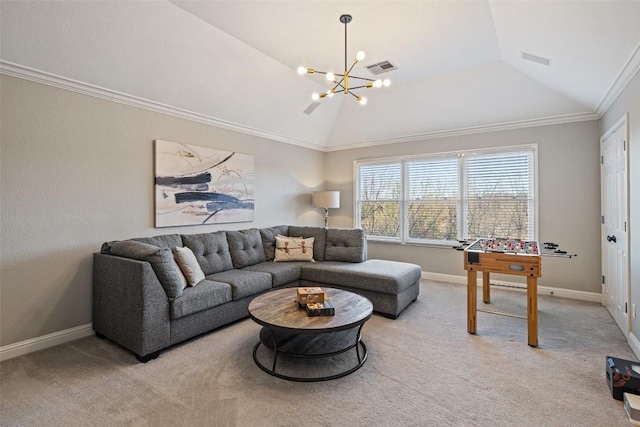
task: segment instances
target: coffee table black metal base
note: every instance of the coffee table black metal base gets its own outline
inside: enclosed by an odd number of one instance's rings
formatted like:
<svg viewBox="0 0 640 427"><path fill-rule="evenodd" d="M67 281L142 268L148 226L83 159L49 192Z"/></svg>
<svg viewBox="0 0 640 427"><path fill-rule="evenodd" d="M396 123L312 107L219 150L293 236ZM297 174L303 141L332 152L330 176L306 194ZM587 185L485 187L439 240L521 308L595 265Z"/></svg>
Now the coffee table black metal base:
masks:
<svg viewBox="0 0 640 427"><path fill-rule="evenodd" d="M363 366L367 358L367 348L362 339L362 328L366 321L372 317L373 304L365 297L343 290L325 287L324 291L335 307L335 314L331 316L308 316L305 309L299 307L295 300L296 290L292 288L287 288L270 291L257 297L250 302L248 309L251 318L263 327L260 332L260 340L253 348L253 357L257 366L266 373L286 380L308 382L332 380L348 375Z"/></svg>
<svg viewBox="0 0 640 427"><path fill-rule="evenodd" d="M343 377L354 372L364 365L367 359L367 348L361 336L363 324L358 327L348 330L318 334L290 333L278 331L265 327L260 331L260 340L253 348L253 358L257 366L265 372L273 376L286 380L302 382L315 382L331 380ZM277 370L279 358L316 359L334 358L350 351L354 352L353 364L347 364L344 370L326 376L302 376L288 375ZM267 367L258 357L258 349L262 346L269 350L272 357L271 368Z"/></svg>

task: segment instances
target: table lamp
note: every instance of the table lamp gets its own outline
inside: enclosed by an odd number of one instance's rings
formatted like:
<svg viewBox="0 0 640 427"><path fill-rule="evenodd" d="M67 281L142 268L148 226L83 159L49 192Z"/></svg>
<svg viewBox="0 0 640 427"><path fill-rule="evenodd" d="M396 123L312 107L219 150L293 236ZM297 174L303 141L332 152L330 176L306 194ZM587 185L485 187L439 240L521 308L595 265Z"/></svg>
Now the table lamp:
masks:
<svg viewBox="0 0 640 427"><path fill-rule="evenodd" d="M313 193L312 198L312 202L313 206L325 209L325 228L328 228L328 221L329 209L334 208L340 208L340 191L317 191Z"/></svg>

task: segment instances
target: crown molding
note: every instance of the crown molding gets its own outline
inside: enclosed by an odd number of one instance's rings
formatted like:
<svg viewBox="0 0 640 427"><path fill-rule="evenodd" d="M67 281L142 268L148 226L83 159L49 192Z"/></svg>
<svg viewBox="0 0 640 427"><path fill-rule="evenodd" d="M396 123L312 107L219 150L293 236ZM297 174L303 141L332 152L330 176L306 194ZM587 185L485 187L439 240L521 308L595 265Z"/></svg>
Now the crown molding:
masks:
<svg viewBox="0 0 640 427"><path fill-rule="evenodd" d="M0 60L0 74L19 78L134 107L213 126L275 141L323 152L329 152L391 144L426 140L508 130L594 120L601 118L601 113L580 113L536 119L532 119L471 127L369 140L348 144L342 144L327 146L295 139L282 135L201 114L101 87L45 72L6 61ZM638 48L625 68L620 74L606 97L608 104L604 109L604 100L601 104L605 111L625 87L640 68L640 56L639 49Z"/></svg>
<svg viewBox="0 0 640 427"><path fill-rule="evenodd" d="M578 113L538 119L530 119L497 124L470 127L450 130L429 132L426 133L378 139L349 144L335 145L327 147L326 152L337 151L382 145L429 140L430 139L454 137L481 133L502 131L532 127L544 126L586 121L597 120L601 117L594 113Z"/></svg>
<svg viewBox="0 0 640 427"><path fill-rule="evenodd" d="M599 118L603 116L626 87L640 69L640 45L639 43L635 50L607 92L601 101L596 111Z"/></svg>
<svg viewBox="0 0 640 427"><path fill-rule="evenodd" d="M2 60L0 60L0 74L15 77L34 82L122 104L192 121L267 139L324 152L326 147L311 142L299 140L275 133L224 120L179 108L90 84Z"/></svg>

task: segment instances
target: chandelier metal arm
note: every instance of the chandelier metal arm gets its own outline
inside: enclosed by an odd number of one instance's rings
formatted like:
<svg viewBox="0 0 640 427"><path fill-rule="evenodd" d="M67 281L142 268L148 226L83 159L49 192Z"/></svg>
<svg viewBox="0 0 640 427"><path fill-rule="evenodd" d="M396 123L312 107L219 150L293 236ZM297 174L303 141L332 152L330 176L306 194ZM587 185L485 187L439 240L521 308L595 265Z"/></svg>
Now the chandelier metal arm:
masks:
<svg viewBox="0 0 640 427"><path fill-rule="evenodd" d="M365 88L372 88L372 86L370 85L363 85L359 86L352 87L348 90L353 90Z"/></svg>
<svg viewBox="0 0 640 427"><path fill-rule="evenodd" d="M356 59L348 70L347 70L345 65L346 74L349 75L353 69L354 67L359 61Z"/></svg>
<svg viewBox="0 0 640 427"><path fill-rule="evenodd" d="M372 82L376 82L376 79L361 77L348 74L349 79L355 79L364 80ZM323 74L325 75L330 73L328 72L320 71L314 69L312 73ZM338 74L338 75L343 77L339 80L340 81L334 80L334 82L340 83L344 81L344 73L342 74Z"/></svg>
<svg viewBox="0 0 640 427"><path fill-rule="evenodd" d="M373 79L361 77L348 75L350 76L348 77L351 79L356 79L363 80L371 82L375 82L377 80Z"/></svg>

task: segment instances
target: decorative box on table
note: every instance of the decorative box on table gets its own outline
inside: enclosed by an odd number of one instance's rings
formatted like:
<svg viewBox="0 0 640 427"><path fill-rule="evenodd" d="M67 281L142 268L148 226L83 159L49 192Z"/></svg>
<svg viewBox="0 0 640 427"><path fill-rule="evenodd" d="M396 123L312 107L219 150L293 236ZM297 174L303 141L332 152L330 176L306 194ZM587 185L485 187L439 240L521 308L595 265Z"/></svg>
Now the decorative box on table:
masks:
<svg viewBox="0 0 640 427"><path fill-rule="evenodd" d="M296 300L299 306L302 306L311 303L323 303L326 299L324 291L319 287L310 287L308 288L297 288L296 296Z"/></svg>
<svg viewBox="0 0 640 427"><path fill-rule="evenodd" d="M305 305L307 312L308 316L312 317L317 316L331 316L335 315L335 309L333 305L329 300L326 300L321 303L308 303Z"/></svg>
<svg viewBox="0 0 640 427"><path fill-rule="evenodd" d="M610 389L613 398L622 401L623 399L623 393L627 393L640 395L640 363L630 361L607 356L606 361L606 379Z"/></svg>

